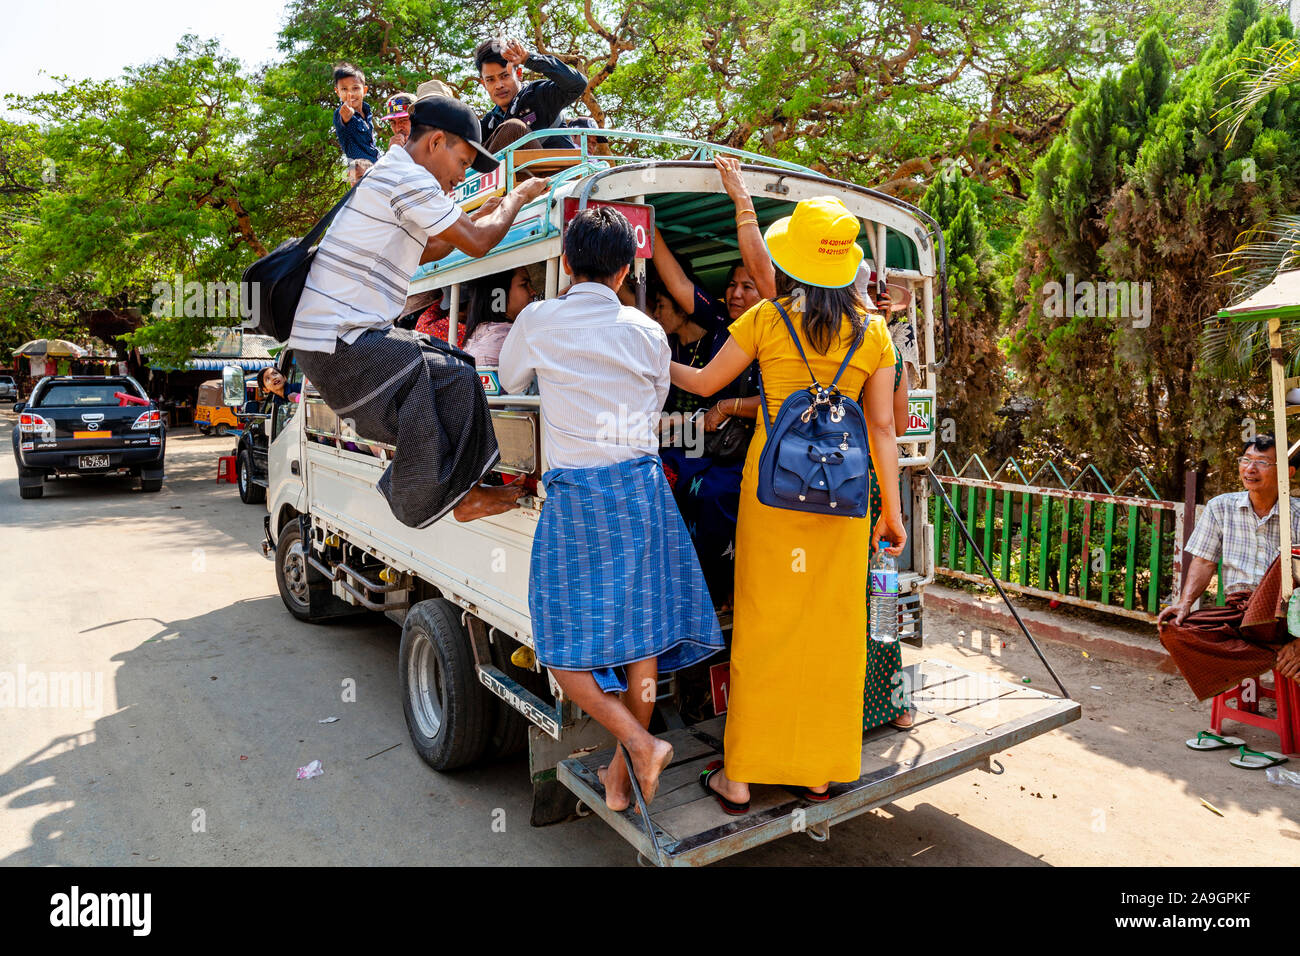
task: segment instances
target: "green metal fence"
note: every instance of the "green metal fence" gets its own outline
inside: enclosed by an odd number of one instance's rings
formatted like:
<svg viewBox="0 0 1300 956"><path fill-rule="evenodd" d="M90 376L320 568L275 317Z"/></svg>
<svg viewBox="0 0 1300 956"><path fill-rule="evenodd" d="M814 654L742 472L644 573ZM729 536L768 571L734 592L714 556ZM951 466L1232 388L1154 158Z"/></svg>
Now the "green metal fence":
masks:
<svg viewBox="0 0 1300 956"><path fill-rule="evenodd" d="M1069 480L1050 462L1027 478L1013 458L990 474L978 456L972 456L959 471L945 453L940 453L934 470L994 574L1008 587L1023 593L1151 622L1180 579L1179 559L1186 504L1162 500L1139 468L1112 489L1091 465ZM938 575L964 580L987 581L979 561L937 496L930 496L930 514L934 532L934 564ZM1220 583L1217 603L1224 603Z"/></svg>

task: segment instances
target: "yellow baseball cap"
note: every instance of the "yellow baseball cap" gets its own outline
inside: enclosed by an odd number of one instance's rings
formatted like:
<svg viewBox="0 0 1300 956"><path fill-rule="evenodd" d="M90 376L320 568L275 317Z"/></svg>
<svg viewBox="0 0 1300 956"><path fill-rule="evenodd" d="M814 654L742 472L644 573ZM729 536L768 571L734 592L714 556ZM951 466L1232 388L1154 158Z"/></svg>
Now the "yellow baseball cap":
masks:
<svg viewBox="0 0 1300 956"><path fill-rule="evenodd" d="M818 197L798 202L793 214L771 224L763 236L773 262L793 279L816 287L841 288L853 283L864 254L856 240L861 230L861 222L850 213L840 200L829 197Z"/></svg>

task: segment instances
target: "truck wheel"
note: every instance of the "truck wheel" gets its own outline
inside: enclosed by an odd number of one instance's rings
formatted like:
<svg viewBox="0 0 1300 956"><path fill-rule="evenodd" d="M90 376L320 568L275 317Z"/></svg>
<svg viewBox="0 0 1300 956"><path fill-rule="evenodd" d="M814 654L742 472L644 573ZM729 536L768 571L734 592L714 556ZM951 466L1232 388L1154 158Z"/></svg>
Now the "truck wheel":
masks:
<svg viewBox="0 0 1300 956"><path fill-rule="evenodd" d="M161 490L163 479L159 478L152 479L148 478L141 478L141 492L157 492Z"/></svg>
<svg viewBox="0 0 1300 956"><path fill-rule="evenodd" d="M487 754L494 759L504 759L514 757L522 753L527 747L530 722L504 700L492 694L494 699L493 716L493 727L487 747Z"/></svg>
<svg viewBox="0 0 1300 956"><path fill-rule="evenodd" d="M492 697L478 681L468 635L460 622L459 608L444 599L431 599L414 604L405 617L399 653L399 675L403 707L409 734L419 756L435 770L443 771L461 768L477 760L484 751L492 721Z"/></svg>
<svg viewBox="0 0 1300 956"><path fill-rule="evenodd" d="M300 620L311 622L317 620L312 613L312 590L326 588L328 583L320 573L308 563L298 521L291 521L281 530L276 550L275 563L278 588L283 602L292 615Z"/></svg>
<svg viewBox="0 0 1300 956"><path fill-rule="evenodd" d="M240 498L246 504L257 504L265 501L265 488L257 484L252 479L250 458L249 453L246 449L239 452L237 463L237 480Z"/></svg>
<svg viewBox="0 0 1300 956"><path fill-rule="evenodd" d="M352 605L333 595L329 580L308 562L299 522L292 519L281 531L276 546L275 565L278 589L283 602L292 615L300 620L315 624L332 619L357 616L367 613L366 608Z"/></svg>
<svg viewBox="0 0 1300 956"><path fill-rule="evenodd" d="M505 759L519 755L526 750L528 742L528 732L531 722L501 698L493 694L493 722L486 753L494 759ZM515 642L499 634L497 640L492 646L493 663L507 675L526 687L530 687L530 678L536 677L530 671L517 667L510 659L511 649L521 646Z"/></svg>
<svg viewBox="0 0 1300 956"><path fill-rule="evenodd" d="M211 427L206 423L198 423L196 427L201 434L205 437L211 435Z"/></svg>
<svg viewBox="0 0 1300 956"><path fill-rule="evenodd" d="M228 432L228 427L226 423L219 423L215 428L216 434L219 436L225 436Z"/></svg>
<svg viewBox="0 0 1300 956"><path fill-rule="evenodd" d="M20 486L19 490L21 499L37 499L43 496L43 485L24 486Z"/></svg>

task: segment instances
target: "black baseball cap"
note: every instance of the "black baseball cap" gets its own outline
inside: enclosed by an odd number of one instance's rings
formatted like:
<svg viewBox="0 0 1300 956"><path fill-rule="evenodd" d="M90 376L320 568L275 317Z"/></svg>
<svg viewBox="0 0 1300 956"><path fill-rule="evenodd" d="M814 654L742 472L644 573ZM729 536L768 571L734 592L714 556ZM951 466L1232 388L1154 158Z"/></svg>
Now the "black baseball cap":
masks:
<svg viewBox="0 0 1300 956"><path fill-rule="evenodd" d="M411 123L429 126L456 135L470 144L478 154L472 165L473 169L482 173L491 172L497 168L500 161L482 146L480 121L472 108L458 99L442 95L432 94L416 100L407 110Z"/></svg>

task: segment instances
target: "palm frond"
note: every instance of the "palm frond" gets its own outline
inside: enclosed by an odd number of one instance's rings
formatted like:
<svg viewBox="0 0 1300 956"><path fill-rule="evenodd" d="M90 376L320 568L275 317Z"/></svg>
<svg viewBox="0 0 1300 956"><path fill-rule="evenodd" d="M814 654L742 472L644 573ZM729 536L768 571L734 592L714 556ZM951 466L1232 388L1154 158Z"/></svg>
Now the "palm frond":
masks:
<svg viewBox="0 0 1300 956"><path fill-rule="evenodd" d="M1259 55L1247 61L1248 66L1227 75L1221 85L1237 80L1244 80L1246 87L1244 91L1225 111L1231 112L1225 122L1229 123L1228 145L1232 144L1241 127L1254 108L1276 91L1300 80L1300 44L1294 39L1287 39L1261 51Z"/></svg>
<svg viewBox="0 0 1300 956"><path fill-rule="evenodd" d="M1229 303L1238 302L1265 287L1281 273L1300 267L1300 215L1286 215L1246 229L1238 237L1236 247L1221 257L1226 264L1214 275L1230 277L1232 291ZM1268 361L1267 321L1230 321L1211 316L1204 319L1200 342L1200 360L1207 369L1226 376L1245 377L1258 373ZM1295 366L1300 360L1300 331L1288 327L1284 334L1284 348L1292 357L1289 364Z"/></svg>

